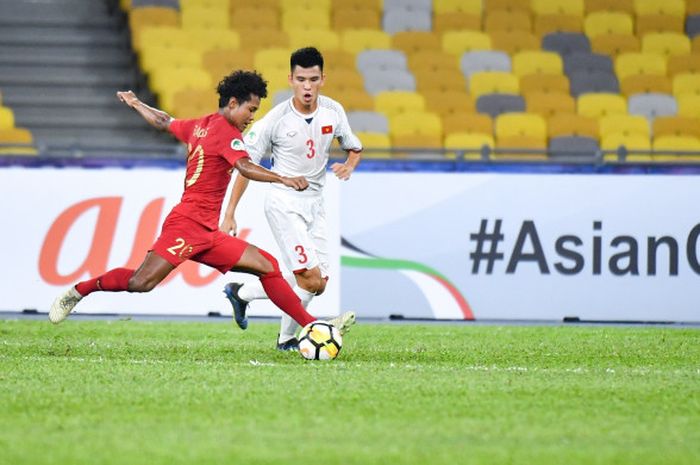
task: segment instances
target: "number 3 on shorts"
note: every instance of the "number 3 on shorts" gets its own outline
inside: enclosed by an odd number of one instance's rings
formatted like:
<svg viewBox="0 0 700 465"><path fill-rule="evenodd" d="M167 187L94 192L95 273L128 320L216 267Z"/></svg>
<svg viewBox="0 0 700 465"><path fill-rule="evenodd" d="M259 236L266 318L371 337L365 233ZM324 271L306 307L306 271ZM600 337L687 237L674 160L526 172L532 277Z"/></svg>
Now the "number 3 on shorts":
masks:
<svg viewBox="0 0 700 465"><path fill-rule="evenodd" d="M299 256L298 262L301 264L305 264L308 260L305 249L302 245L296 245L294 249L295 251Z"/></svg>

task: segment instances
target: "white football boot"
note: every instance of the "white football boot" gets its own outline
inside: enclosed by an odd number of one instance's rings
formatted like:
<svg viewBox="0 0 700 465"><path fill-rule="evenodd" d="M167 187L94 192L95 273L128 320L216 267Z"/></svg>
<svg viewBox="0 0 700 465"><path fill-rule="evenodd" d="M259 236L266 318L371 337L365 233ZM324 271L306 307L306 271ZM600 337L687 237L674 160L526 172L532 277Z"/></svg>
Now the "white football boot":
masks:
<svg viewBox="0 0 700 465"><path fill-rule="evenodd" d="M339 331L342 336L350 330L351 326L355 324L356 318L354 312L348 311L332 319L327 322L336 327Z"/></svg>
<svg viewBox="0 0 700 465"><path fill-rule="evenodd" d="M82 297L72 285L71 287L58 296L52 304L49 314L49 319L52 323L57 324L61 322L67 317L82 298Z"/></svg>

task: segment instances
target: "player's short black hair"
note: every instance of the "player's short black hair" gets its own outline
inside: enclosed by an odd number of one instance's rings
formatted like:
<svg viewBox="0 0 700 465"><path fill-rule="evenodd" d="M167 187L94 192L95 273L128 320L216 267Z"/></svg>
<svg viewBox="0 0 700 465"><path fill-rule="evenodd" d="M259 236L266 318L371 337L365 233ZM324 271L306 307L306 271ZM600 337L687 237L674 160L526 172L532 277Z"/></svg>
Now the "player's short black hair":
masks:
<svg viewBox="0 0 700 465"><path fill-rule="evenodd" d="M235 97L239 104L249 101L252 95L256 95L261 99L267 97L267 83L261 75L255 71L251 71L237 70L222 79L217 86L217 91L219 95L219 108L225 107L229 102L231 97Z"/></svg>
<svg viewBox="0 0 700 465"><path fill-rule="evenodd" d="M297 65L303 68L311 68L318 65L320 70L323 71L324 63L323 57L320 51L314 47L304 47L293 52L290 58L290 69L292 72Z"/></svg>

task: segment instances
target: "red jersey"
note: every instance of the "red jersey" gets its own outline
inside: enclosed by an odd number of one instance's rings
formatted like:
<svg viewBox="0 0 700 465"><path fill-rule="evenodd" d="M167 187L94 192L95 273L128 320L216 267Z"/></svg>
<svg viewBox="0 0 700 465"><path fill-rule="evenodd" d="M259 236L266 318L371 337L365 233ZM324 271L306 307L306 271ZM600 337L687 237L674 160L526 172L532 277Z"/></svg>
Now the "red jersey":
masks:
<svg viewBox="0 0 700 465"><path fill-rule="evenodd" d="M170 123L169 130L177 139L187 144L188 152L184 190L180 203L174 207L173 211L192 219L212 230L218 229L221 207L231 176L233 165L240 159L247 156L240 131L217 112L197 119L183 120L175 120Z"/></svg>

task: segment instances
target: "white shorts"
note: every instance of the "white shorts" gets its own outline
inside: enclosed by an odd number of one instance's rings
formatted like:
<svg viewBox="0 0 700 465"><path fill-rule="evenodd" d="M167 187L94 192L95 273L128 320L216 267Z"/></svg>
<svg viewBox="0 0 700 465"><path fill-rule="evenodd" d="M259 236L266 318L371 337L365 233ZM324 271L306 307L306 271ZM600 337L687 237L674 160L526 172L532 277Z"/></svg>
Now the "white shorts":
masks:
<svg viewBox="0 0 700 465"><path fill-rule="evenodd" d="M312 196L286 192L276 189L269 189L265 201L265 213L272 232L278 244L282 260L290 271L296 272L319 267L322 277L327 277L329 268L328 257L328 245L327 224L322 194Z"/></svg>

